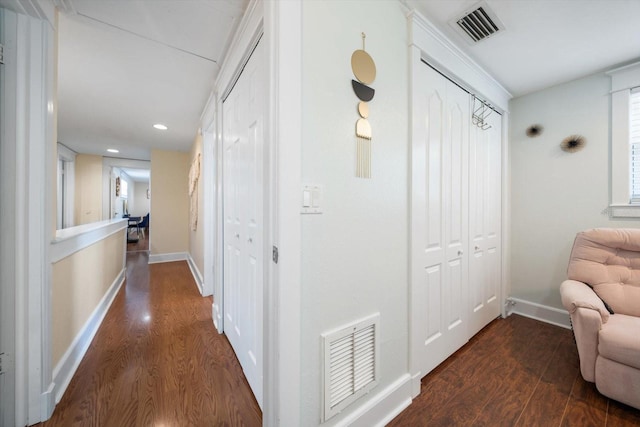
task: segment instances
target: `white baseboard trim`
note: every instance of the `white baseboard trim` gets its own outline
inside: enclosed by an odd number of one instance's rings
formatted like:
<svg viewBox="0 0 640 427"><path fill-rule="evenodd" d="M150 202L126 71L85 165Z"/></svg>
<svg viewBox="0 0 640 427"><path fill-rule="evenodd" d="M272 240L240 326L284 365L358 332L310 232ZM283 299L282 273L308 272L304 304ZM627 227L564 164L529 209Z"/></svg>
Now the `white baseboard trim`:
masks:
<svg viewBox="0 0 640 427"><path fill-rule="evenodd" d="M126 267L117 276L111 285L67 350L62 357L60 361L53 370L53 376L55 403L59 402L86 352L90 344L120 288L125 281Z"/></svg>
<svg viewBox="0 0 640 427"><path fill-rule="evenodd" d="M41 394L41 420L48 420L53 414L56 405L55 396L55 383L51 382L47 388L47 390Z"/></svg>
<svg viewBox="0 0 640 427"><path fill-rule="evenodd" d="M420 370L419 372L413 375L411 379L411 386L412 392L411 394L412 398L415 398L420 394L421 390L421 380L423 376L422 372Z"/></svg>
<svg viewBox="0 0 640 427"><path fill-rule="evenodd" d="M188 256L187 252L178 252L176 253L154 254L150 254L149 257L148 264L179 261L188 261Z"/></svg>
<svg viewBox="0 0 640 427"><path fill-rule="evenodd" d="M516 298L510 298L508 299L514 303L508 306L507 314L518 314L530 318L565 328L570 330L571 328L569 313L567 311Z"/></svg>
<svg viewBox="0 0 640 427"><path fill-rule="evenodd" d="M187 256L187 262L193 277L200 292L204 297L204 285L203 278L197 266L190 253Z"/></svg>
<svg viewBox="0 0 640 427"><path fill-rule="evenodd" d="M410 405L412 400L411 395L411 375L405 374L399 378L376 395L371 399L344 418L337 422L334 426L342 426L383 427Z"/></svg>
<svg viewBox="0 0 640 427"><path fill-rule="evenodd" d="M216 330L218 330L218 323L216 317L216 311L215 306L216 305L212 304L212 318L213 324Z"/></svg>
<svg viewBox="0 0 640 427"><path fill-rule="evenodd" d="M214 303L213 305L212 303L212 317L214 326L219 333L222 333L221 327L221 316L219 310L219 306Z"/></svg>

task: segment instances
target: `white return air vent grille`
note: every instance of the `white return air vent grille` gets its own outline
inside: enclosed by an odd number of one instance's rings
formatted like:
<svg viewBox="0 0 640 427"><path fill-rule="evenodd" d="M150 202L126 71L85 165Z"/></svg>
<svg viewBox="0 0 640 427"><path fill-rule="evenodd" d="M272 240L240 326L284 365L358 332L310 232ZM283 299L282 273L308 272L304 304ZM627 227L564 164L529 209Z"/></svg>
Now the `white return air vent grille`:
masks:
<svg viewBox="0 0 640 427"><path fill-rule="evenodd" d="M449 22L459 33L463 34L465 39L471 43L475 43L495 35L497 33L505 30L504 24L499 19L493 11L489 7L485 1L479 3L459 17Z"/></svg>
<svg viewBox="0 0 640 427"><path fill-rule="evenodd" d="M357 322L336 330L322 334L324 349L324 404L323 421L328 419L337 414L354 401L371 390L378 382L378 332L379 314L375 314Z"/></svg>

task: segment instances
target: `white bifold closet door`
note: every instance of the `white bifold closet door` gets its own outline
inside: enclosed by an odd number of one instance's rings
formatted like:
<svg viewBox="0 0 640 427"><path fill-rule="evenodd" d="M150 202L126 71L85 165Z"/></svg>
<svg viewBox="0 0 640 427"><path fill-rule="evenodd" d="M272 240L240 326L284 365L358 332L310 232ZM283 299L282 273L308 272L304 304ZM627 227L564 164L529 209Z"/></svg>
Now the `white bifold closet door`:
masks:
<svg viewBox="0 0 640 427"><path fill-rule="evenodd" d="M223 104L223 212L224 224L223 241L224 253L223 292L224 330L237 356L258 403L262 408L263 372L263 269L264 259L263 238L264 230L263 211L264 183L263 164L265 100L263 50L259 44L252 54L232 90Z"/></svg>
<svg viewBox="0 0 640 427"><path fill-rule="evenodd" d="M427 373L468 341L468 257L466 253L468 245L468 158L470 115L469 95L450 81L425 64L415 82L414 93L418 100L414 117L419 123L414 129L412 157L412 249L414 297L418 297L418 325L420 332L422 372Z"/></svg>
<svg viewBox="0 0 640 427"><path fill-rule="evenodd" d="M469 252L470 256L469 269L469 295L471 307L469 323L470 336L474 335L490 322L500 315L501 273L501 116L494 112L487 118L487 123L491 125L490 129L483 130L476 126L471 126L470 143L470 180L469 203L470 208L469 223Z"/></svg>
<svg viewBox="0 0 640 427"><path fill-rule="evenodd" d="M415 356L421 373L425 375L463 345L477 332L500 314L500 292L501 116L494 112L488 117L492 128L483 131L472 124L473 96L435 70L425 64L414 79L414 96L412 162L412 272L412 318L416 329L413 339L417 339Z"/></svg>

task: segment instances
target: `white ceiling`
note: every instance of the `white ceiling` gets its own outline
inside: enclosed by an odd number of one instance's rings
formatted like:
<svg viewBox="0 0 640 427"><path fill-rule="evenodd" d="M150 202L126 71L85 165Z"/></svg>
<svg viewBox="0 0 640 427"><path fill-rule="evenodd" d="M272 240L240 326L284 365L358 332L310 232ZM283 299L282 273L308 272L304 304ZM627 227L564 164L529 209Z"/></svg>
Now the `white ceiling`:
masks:
<svg viewBox="0 0 640 427"><path fill-rule="evenodd" d="M565 82L640 58L640 0L487 0L488 5L505 25L506 31L472 45L447 23L477 4L478 0L406 0L407 5L415 8L424 15L442 32L495 78L515 97Z"/></svg>
<svg viewBox="0 0 640 427"><path fill-rule="evenodd" d="M58 112L58 140L78 152L148 160L151 148L186 151L190 149L199 126L199 119L212 88L229 41L249 0L128 0L68 0L63 3L72 6L61 13L59 21ZM158 131L151 126L160 122L168 126L168 131ZM119 149L119 154L107 154L106 148Z"/></svg>
<svg viewBox="0 0 640 427"><path fill-rule="evenodd" d="M249 0L66 0L57 2L71 6L60 15L59 52L59 140L76 151L136 159L150 159L150 148L188 151L199 126L199 119L226 51L231 36L237 27ZM640 59L640 0L486 0L506 27L504 32L473 45L464 40L447 22L476 4L476 0L401 0L422 13L442 32L516 97L635 60ZM166 124L170 130L161 133L151 127L158 122ZM108 147L120 149L118 155L104 153Z"/></svg>
<svg viewBox="0 0 640 427"><path fill-rule="evenodd" d="M120 169L131 178L134 182L149 183L150 181L150 169L128 168L120 168Z"/></svg>

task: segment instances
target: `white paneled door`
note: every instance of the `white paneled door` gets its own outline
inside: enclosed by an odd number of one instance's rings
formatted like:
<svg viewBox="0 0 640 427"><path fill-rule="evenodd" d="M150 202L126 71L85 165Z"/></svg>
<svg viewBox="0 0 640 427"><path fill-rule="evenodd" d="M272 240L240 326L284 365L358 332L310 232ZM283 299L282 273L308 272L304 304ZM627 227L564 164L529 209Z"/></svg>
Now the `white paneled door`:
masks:
<svg viewBox="0 0 640 427"><path fill-rule="evenodd" d="M412 249L411 286L412 331L412 352L414 375L425 375L463 345L475 334L500 314L501 270L501 116L494 111L487 117L484 130L473 124L473 96L429 66L421 63L413 80L411 233Z"/></svg>
<svg viewBox="0 0 640 427"><path fill-rule="evenodd" d="M471 337L499 315L501 308L500 304L501 238L501 116L494 112L485 121L492 126L484 131L476 126L471 126L470 143L470 180L469 251L470 257L469 274L470 290L469 295L471 307L469 325Z"/></svg>
<svg viewBox="0 0 640 427"><path fill-rule="evenodd" d="M224 330L237 356L258 403L262 408L263 370L263 333L262 329L263 309L263 275L264 251L263 244L264 222L263 218L264 176L263 154L264 150L264 120L266 103L264 86L265 76L263 49L259 43L248 61L231 92L223 104L223 208L224 226L223 237L224 257L223 290Z"/></svg>
<svg viewBox="0 0 640 427"><path fill-rule="evenodd" d="M419 356L422 373L427 373L463 345L468 339L468 312L467 307L468 283L468 158L470 114L469 95L430 67L424 65L414 82L414 129L412 155L412 283L418 322Z"/></svg>

